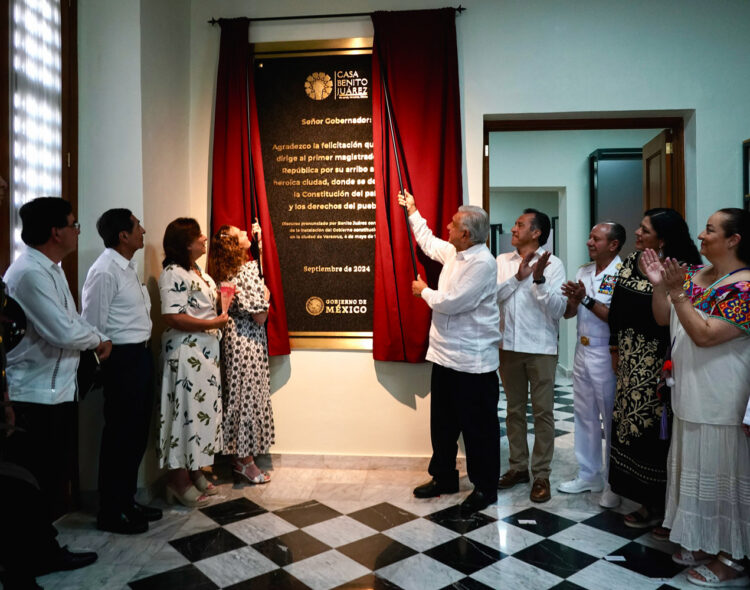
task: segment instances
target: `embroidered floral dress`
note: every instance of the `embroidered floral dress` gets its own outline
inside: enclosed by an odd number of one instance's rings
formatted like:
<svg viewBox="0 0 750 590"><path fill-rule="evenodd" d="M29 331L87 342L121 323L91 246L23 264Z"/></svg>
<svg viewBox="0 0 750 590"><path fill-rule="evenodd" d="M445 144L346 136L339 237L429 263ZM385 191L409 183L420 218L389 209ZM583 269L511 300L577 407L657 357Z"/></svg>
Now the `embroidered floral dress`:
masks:
<svg viewBox="0 0 750 590"><path fill-rule="evenodd" d="M160 432L158 452L161 467L196 469L213 464L214 454L222 450L222 418L220 362L220 330L187 333L167 327L162 337L162 350L163 368L161 385ZM159 281L162 314L185 314L201 319L216 318L216 285L207 274L185 269L178 265L169 265L162 271Z"/></svg>
<svg viewBox="0 0 750 590"><path fill-rule="evenodd" d="M669 342L669 329L657 325L652 313L651 303L653 288L647 277L639 269L640 252L634 252L625 259L618 274L609 311L610 344L618 346L619 360L613 416L609 480L614 492L660 512L664 505L667 475L666 464L669 440L660 440L661 420L664 405L657 395L656 389Z"/></svg>
<svg viewBox="0 0 750 590"><path fill-rule="evenodd" d="M692 279L701 267L691 267L688 271L684 288L701 316L719 318L741 329L743 335L714 346L698 347L684 330L672 307L669 327L675 342L672 353L675 384L673 391L674 424L668 462L667 501L664 526L671 529L670 540L689 550L702 550L712 554L725 551L738 560L750 554L750 438L746 437L741 426L750 393L750 281L741 281L715 288L705 288L695 284Z"/></svg>
<svg viewBox="0 0 750 590"><path fill-rule="evenodd" d="M267 453L274 440L274 424L270 396L270 380L266 328L253 320L252 314L268 311L269 305L264 296L264 284L258 272L257 262L251 261L243 265L236 276L229 279L238 288L229 310L229 321L225 329L222 344L222 352L224 383L224 452L242 457Z"/></svg>

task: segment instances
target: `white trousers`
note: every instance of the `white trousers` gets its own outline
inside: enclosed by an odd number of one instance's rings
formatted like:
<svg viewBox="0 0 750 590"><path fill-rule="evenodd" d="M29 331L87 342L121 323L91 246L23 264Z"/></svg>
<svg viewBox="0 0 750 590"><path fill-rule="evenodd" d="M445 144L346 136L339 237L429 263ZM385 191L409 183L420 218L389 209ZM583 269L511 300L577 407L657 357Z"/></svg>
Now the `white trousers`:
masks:
<svg viewBox="0 0 750 590"><path fill-rule="evenodd" d="M608 471L611 437L612 416L616 385L616 378L612 369L608 346L584 346L579 342L576 347L573 375L574 403L574 419L575 429L574 434L576 459L579 465L579 477L587 482L602 477L606 484ZM603 425L605 436L605 453L603 462L601 434Z"/></svg>

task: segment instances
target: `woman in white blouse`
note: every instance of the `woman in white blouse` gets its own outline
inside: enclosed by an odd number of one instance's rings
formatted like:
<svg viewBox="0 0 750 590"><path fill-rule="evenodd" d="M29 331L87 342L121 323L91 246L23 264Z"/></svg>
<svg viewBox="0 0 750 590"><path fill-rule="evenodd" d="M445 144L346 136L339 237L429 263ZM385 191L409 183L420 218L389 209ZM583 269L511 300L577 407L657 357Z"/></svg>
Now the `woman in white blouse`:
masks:
<svg viewBox="0 0 750 590"><path fill-rule="evenodd" d="M177 500L185 506L194 507L206 506L209 496L218 492L206 479L200 468L213 464L214 454L222 450L222 421L220 355L221 330L229 320L227 314L216 315L216 285L209 275L203 272L196 262L206 251L206 238L195 219L177 218L166 227L163 243L165 256L159 282L162 316L168 327L162 337L163 372L161 386L160 437L158 452L161 467L169 468L167 483L167 502Z"/></svg>
<svg viewBox="0 0 750 590"><path fill-rule="evenodd" d="M711 265L682 267L673 259L660 260L654 251L644 251L648 279L654 284L653 311L656 322L669 325L672 342L672 365L666 367L673 375L672 404L674 412L673 430L667 466L668 476L664 527L671 529L669 539L682 547L672 558L678 563L693 566L686 579L693 584L711 587L750 587L750 581L742 561L750 554L750 443L741 426L750 395L750 213L736 208L726 208L713 213L700 236L702 254Z"/></svg>

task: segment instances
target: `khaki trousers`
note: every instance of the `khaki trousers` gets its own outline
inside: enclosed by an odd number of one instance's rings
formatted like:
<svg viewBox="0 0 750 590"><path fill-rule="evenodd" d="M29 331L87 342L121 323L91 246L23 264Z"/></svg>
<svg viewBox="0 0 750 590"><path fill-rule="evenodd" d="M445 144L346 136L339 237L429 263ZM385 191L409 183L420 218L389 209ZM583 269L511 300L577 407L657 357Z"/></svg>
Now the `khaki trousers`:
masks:
<svg viewBox="0 0 750 590"><path fill-rule="evenodd" d="M529 470L529 453L527 439L526 405L530 394L534 421L534 431L535 437L530 467L533 479L540 478L549 479L554 448L554 385L557 355L535 354L500 350L500 374L507 401L507 412L506 425L509 444L509 466L511 470L524 471Z"/></svg>

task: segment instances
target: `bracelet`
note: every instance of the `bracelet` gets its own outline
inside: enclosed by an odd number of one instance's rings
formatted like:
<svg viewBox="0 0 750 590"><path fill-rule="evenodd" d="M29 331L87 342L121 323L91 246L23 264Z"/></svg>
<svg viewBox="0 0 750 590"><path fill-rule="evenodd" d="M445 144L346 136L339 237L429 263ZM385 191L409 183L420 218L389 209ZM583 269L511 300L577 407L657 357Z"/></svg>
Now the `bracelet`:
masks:
<svg viewBox="0 0 750 590"><path fill-rule="evenodd" d="M683 291L681 291L678 295L674 296L672 296L670 292L670 298L673 304L684 301L689 299L688 295Z"/></svg>
<svg viewBox="0 0 750 590"><path fill-rule="evenodd" d="M591 310L592 310L596 302L596 300L587 295L585 295L582 300L581 303L586 309Z"/></svg>

